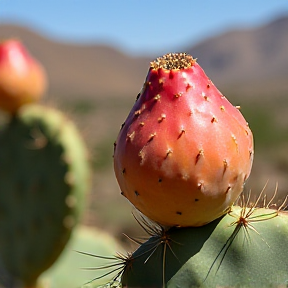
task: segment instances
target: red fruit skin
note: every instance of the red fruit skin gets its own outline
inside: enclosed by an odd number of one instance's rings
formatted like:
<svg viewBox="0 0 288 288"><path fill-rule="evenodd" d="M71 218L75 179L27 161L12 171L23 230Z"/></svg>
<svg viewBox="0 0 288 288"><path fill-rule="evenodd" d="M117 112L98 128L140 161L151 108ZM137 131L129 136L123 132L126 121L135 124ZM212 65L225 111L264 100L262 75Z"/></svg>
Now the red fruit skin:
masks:
<svg viewBox="0 0 288 288"><path fill-rule="evenodd" d="M253 137L247 123L242 115L218 90L208 78L200 66L195 62L190 68L178 69L150 68L147 78L139 97L124 124L115 143L114 160L114 168L116 177L123 195L140 211L146 216L162 225L173 226L200 226L210 222L226 213L242 191L244 183L250 174L253 158Z"/></svg>
<svg viewBox="0 0 288 288"><path fill-rule="evenodd" d="M47 85L46 74L43 67L30 55L21 42L13 39L0 43L0 108L9 112L14 113L23 105L28 103L37 101L41 97L45 90Z"/></svg>

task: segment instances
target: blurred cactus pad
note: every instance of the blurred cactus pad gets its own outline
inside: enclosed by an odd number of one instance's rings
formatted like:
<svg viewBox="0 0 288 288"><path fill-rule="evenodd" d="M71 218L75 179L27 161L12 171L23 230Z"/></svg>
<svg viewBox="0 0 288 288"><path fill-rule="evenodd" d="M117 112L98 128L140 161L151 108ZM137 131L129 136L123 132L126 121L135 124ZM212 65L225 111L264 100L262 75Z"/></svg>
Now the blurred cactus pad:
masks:
<svg viewBox="0 0 288 288"><path fill-rule="evenodd" d="M58 110L38 105L26 105L21 108L0 131L0 256L1 264L11 277L23 283L25 287L32 287L41 273L53 264L64 248L70 236L72 229L76 224L84 204L85 193L89 187L89 167L87 159L87 152L83 141L73 123ZM12 284L0 283L6 287Z"/></svg>
<svg viewBox="0 0 288 288"><path fill-rule="evenodd" d="M266 208L245 207L234 206L230 212L208 224L200 227L174 228L167 230L157 226L150 226L146 223L144 227L151 236L149 240L144 243L130 256L125 261L122 277L122 287L166 287L173 288L180 287L184 288L199 287L287 287L288 273L288 213Z"/></svg>
<svg viewBox="0 0 288 288"><path fill-rule="evenodd" d="M103 278L101 277L103 271L92 268L97 267L101 265L103 260L93 256L94 254L99 255L108 255L112 253L116 250L122 249L117 241L110 235L102 230L82 225L78 225L73 233L71 239L63 252L54 265L40 276L39 283L41 288L80 288L83 283L87 283L94 279L93 285L99 285L104 282L109 280L109 275ZM92 256L84 254L88 252L93 254ZM89 283L85 286L89 288ZM95 279L99 277L101 279Z"/></svg>

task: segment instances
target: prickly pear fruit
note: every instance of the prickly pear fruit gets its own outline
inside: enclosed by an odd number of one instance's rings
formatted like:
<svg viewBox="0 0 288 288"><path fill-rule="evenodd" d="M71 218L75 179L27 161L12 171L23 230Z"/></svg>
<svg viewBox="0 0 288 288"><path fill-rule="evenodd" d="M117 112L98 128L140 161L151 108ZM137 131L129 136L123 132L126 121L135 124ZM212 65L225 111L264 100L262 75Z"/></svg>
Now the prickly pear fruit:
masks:
<svg viewBox="0 0 288 288"><path fill-rule="evenodd" d="M114 170L122 193L138 210L151 219L163 225L172 226L200 226L212 221L225 213L234 202L243 189L243 185L250 173L253 157L253 137L247 123L241 113L220 93L195 60L191 56L184 53L166 54L152 62L142 90L138 96L135 104L123 125L115 143L114 160Z"/></svg>
<svg viewBox="0 0 288 288"><path fill-rule="evenodd" d="M122 277L122 287L165 287L169 288L184 287L244 287L248 288L261 287L286 287L288 276L288 248L287 244L288 238L288 213L271 209L259 208L248 208L232 207L232 212L206 225L199 227L191 227L173 228L153 236L135 251L127 262Z"/></svg>
<svg viewBox="0 0 288 288"><path fill-rule="evenodd" d="M46 74L40 63L32 57L20 41L16 40L6 40L0 44L0 108L12 113L16 112L18 108L25 104L37 101L43 94L46 88Z"/></svg>
<svg viewBox="0 0 288 288"><path fill-rule="evenodd" d="M37 105L27 105L22 107L6 126L0 132L0 253L1 264L14 278L30 287L36 282L38 276L55 261L65 246L75 225L78 220L84 203L85 193L89 185L89 170L85 145L72 121L68 120L62 113L54 109Z"/></svg>

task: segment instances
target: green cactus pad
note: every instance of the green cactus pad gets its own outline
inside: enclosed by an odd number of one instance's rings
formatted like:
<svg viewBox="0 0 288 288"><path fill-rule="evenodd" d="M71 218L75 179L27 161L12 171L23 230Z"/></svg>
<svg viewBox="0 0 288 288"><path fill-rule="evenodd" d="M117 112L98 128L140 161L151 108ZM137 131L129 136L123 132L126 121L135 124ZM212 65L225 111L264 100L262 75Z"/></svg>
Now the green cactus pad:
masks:
<svg viewBox="0 0 288 288"><path fill-rule="evenodd" d="M91 227L78 226L73 233L71 240L55 264L40 276L40 284L42 283L43 287L56 288L79 288L84 284L102 275L103 271L102 269L98 270L92 268L101 266L103 264L103 260L96 257L92 257L79 253L75 251L88 252L97 255L108 255L114 252L113 251L121 249L120 246L112 236L105 232ZM93 281L94 287L104 282L108 282L109 276ZM87 288L90 286L87 283Z"/></svg>
<svg viewBox="0 0 288 288"><path fill-rule="evenodd" d="M165 287L174 288L179 287L183 288L200 287L287 287L288 279L288 214L277 210L258 208L247 208L233 207L232 212L202 227L182 228L174 228L167 231L162 230L143 244L133 253L129 263L125 268L122 277L122 287Z"/></svg>
<svg viewBox="0 0 288 288"><path fill-rule="evenodd" d="M13 117L0 133L0 258L3 265L9 273L27 285L33 284L39 275L55 261L65 246L78 219L84 202L84 195L89 185L89 170L85 146L78 132L73 123L57 110L37 105L28 105L20 110L17 116Z"/></svg>

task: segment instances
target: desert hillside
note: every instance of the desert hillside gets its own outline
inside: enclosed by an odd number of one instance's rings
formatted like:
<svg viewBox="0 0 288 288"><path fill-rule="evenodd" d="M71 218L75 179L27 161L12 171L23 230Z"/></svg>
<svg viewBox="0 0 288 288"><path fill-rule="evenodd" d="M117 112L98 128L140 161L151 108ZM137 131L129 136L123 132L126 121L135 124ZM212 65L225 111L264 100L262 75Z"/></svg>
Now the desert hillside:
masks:
<svg viewBox="0 0 288 288"><path fill-rule="evenodd" d="M112 47L94 44L89 45L71 44L56 42L46 38L26 28L8 24L0 26L0 39L12 37L20 38L30 50L44 65L48 72L50 80L50 93L62 97L104 97L132 97L141 87L149 65L150 58L144 57L133 58ZM287 91L288 87L287 77L288 73L288 58L287 54L288 48L288 16L277 19L264 26L253 29L239 30L233 30L206 40L194 46L179 47L179 51L187 52L197 59L208 75L222 89L235 87L244 93L251 92L263 92L267 94L271 91Z"/></svg>

